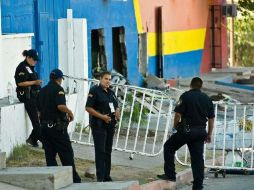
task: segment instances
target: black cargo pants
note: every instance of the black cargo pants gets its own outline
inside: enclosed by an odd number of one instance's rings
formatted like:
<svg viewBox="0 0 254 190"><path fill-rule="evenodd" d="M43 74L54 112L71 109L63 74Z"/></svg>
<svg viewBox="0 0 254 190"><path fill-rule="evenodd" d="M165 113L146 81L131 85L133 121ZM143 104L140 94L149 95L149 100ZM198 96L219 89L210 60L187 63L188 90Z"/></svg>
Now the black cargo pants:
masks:
<svg viewBox="0 0 254 190"><path fill-rule="evenodd" d="M42 135L43 147L45 151L45 155L47 166L56 166L58 165L56 159L56 154L58 154L60 159L63 166L72 166L73 170L73 181L74 183L78 183L82 182L76 170L74 162L74 155L69 136L66 128L63 130L57 130L56 127L49 128L46 124L42 124Z"/></svg>
<svg viewBox="0 0 254 190"><path fill-rule="evenodd" d="M191 164L193 175L194 180L193 183L193 190L199 190L203 188L204 170L204 163L203 154L204 146L204 142L207 136L207 134L205 128L203 127L204 128L199 128L193 129L188 133L178 132L174 134L168 139L164 145L164 169L165 173L168 177L172 179L176 179L175 167L174 160L175 156L175 152L184 145L187 144L187 145L189 149L191 160Z"/></svg>
<svg viewBox="0 0 254 190"><path fill-rule="evenodd" d="M112 151L113 139L115 131L115 124L107 124L101 121L102 122L96 122L96 125L92 125L91 130L92 128L92 133L94 142L95 150L95 159L96 169L97 181L106 181L110 178L111 162L111 155Z"/></svg>

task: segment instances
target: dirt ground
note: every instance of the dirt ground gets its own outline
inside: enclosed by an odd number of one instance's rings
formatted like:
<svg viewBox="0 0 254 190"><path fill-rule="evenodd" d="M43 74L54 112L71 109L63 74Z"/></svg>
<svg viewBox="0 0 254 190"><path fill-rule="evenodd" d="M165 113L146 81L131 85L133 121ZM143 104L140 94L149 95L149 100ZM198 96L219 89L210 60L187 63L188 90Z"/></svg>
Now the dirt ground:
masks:
<svg viewBox="0 0 254 190"><path fill-rule="evenodd" d="M7 167L29 167L42 166L46 166L45 158L43 150L39 148L32 148L26 145L24 145L14 149L13 154L7 160ZM142 169L134 167L120 166L112 166L111 175L114 181L139 180L140 185L151 181L156 180L156 175L163 173L163 166L155 168L151 170ZM85 170L90 167L94 167L94 162L89 160L79 159L75 158L75 162L77 170L83 182L92 182L97 180L95 179L85 177ZM176 163L176 171L181 171L187 168L182 166L181 166ZM61 163L58 157L59 166Z"/></svg>

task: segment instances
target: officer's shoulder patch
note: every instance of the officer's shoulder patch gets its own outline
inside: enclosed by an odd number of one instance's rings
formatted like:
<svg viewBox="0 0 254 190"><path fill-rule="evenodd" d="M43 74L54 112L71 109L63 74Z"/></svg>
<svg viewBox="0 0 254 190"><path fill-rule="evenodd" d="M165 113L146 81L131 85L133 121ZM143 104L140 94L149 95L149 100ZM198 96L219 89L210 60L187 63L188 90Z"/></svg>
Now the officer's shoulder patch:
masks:
<svg viewBox="0 0 254 190"><path fill-rule="evenodd" d="M19 76L25 75L25 73L23 72L18 73Z"/></svg>
<svg viewBox="0 0 254 190"><path fill-rule="evenodd" d="M176 104L176 106L180 106L182 104L182 100L180 98Z"/></svg>
<svg viewBox="0 0 254 190"><path fill-rule="evenodd" d="M64 91L59 91L58 94L60 95L64 95L65 94Z"/></svg>

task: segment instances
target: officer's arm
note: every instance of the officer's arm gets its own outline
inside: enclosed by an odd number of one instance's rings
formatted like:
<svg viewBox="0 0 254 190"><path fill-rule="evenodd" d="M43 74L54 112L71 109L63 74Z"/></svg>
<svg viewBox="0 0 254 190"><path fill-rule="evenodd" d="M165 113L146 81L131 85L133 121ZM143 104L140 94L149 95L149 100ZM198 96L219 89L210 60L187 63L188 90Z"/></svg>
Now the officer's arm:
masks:
<svg viewBox="0 0 254 190"><path fill-rule="evenodd" d="M32 81L28 81L17 83L18 86L22 87L26 87L34 85L41 85L42 81L40 80L36 80Z"/></svg>
<svg viewBox="0 0 254 190"><path fill-rule="evenodd" d="M214 118L210 118L212 119L208 119L208 136L212 137L210 136L212 136L212 132L214 127Z"/></svg>
<svg viewBox="0 0 254 190"><path fill-rule="evenodd" d="M107 123L109 123L111 121L111 117L107 115L102 114L96 111L94 108L90 107L86 107L86 111L91 115L95 117L103 120Z"/></svg>
<svg viewBox="0 0 254 190"><path fill-rule="evenodd" d="M71 110L65 105L58 105L57 108L58 110L64 113L67 113L70 120L71 121L73 121L74 117L74 116Z"/></svg>
<svg viewBox="0 0 254 190"><path fill-rule="evenodd" d="M115 114L116 120L119 120L120 118L120 109L118 108L116 108Z"/></svg>
<svg viewBox="0 0 254 190"><path fill-rule="evenodd" d="M181 118L181 114L177 112L175 112L174 121L173 128L176 128L177 124L180 122Z"/></svg>

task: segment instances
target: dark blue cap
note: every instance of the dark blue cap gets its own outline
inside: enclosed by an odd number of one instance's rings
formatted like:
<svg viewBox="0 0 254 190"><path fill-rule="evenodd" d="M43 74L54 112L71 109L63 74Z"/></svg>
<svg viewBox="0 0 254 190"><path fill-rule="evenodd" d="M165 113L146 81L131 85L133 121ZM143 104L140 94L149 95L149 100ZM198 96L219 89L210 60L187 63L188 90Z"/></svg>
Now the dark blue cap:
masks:
<svg viewBox="0 0 254 190"><path fill-rule="evenodd" d="M50 78L59 79L59 78L63 78L63 76L64 76L62 71L59 69L55 69L53 70L52 70L50 74Z"/></svg>
<svg viewBox="0 0 254 190"><path fill-rule="evenodd" d="M33 58L33 60L38 61L39 59L38 53L35 49L32 49L28 50L24 50L23 52L23 56L28 57L26 56Z"/></svg>

